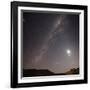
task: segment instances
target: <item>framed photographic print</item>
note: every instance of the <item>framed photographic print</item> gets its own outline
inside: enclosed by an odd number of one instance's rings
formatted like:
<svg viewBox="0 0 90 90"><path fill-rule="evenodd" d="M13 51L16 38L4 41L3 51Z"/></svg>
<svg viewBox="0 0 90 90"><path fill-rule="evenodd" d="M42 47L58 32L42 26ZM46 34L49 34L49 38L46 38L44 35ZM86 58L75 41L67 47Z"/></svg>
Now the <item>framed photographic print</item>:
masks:
<svg viewBox="0 0 90 90"><path fill-rule="evenodd" d="M87 83L87 6L77 5L54 4L42 3L22 2L18 2L15 1L11 2L11 86L12 88L21 87L25 87L44 86L57 85L76 84Z"/></svg>

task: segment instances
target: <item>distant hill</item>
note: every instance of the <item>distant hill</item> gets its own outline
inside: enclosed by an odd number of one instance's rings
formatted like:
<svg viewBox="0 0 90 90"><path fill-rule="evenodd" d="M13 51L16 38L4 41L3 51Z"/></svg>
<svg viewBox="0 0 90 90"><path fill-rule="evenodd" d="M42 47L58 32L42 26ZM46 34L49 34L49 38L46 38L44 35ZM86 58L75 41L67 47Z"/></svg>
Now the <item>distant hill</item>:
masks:
<svg viewBox="0 0 90 90"><path fill-rule="evenodd" d="M79 68L75 68L77 69L74 68L72 69L71 69L65 73L67 74L65 75L70 74L79 74Z"/></svg>
<svg viewBox="0 0 90 90"><path fill-rule="evenodd" d="M25 77L36 76L40 76L53 75L54 73L46 69L47 70L43 69L39 70L35 69L24 69L23 72L23 76Z"/></svg>
<svg viewBox="0 0 90 90"><path fill-rule="evenodd" d="M44 76L57 75L66 75L75 74L79 74L79 68L75 68L77 69L73 68L68 71L64 73L56 73L49 71L51 70L43 69L23 69L23 77L27 77L38 76Z"/></svg>

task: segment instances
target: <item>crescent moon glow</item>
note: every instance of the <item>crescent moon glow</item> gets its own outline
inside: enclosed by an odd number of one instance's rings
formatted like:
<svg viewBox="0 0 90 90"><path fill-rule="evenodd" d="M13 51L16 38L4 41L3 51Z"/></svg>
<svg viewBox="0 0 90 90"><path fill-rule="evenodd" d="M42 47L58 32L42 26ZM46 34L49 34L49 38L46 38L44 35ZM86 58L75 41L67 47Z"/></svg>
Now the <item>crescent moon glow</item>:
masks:
<svg viewBox="0 0 90 90"><path fill-rule="evenodd" d="M67 49L66 52L68 56L71 56L71 50L69 49Z"/></svg>

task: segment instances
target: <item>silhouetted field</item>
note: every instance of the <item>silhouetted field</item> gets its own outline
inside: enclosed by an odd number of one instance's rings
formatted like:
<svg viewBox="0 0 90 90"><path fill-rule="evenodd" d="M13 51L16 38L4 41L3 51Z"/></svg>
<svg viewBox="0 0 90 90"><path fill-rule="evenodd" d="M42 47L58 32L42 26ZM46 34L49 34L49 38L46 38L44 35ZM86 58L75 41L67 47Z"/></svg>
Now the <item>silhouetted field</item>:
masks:
<svg viewBox="0 0 90 90"><path fill-rule="evenodd" d="M68 71L64 73L56 73L49 71L51 70L43 69L24 69L23 72L23 77L27 77L40 76L45 76L58 75L70 75L79 74L79 68L75 68L77 69L74 68L72 69L71 69Z"/></svg>

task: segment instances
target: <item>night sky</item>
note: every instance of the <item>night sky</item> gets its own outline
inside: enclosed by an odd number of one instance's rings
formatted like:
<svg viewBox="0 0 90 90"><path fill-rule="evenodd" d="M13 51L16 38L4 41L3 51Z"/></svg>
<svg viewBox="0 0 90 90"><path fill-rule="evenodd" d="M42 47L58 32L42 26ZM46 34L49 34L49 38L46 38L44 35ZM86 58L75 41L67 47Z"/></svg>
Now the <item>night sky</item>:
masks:
<svg viewBox="0 0 90 90"><path fill-rule="evenodd" d="M73 68L79 68L79 15L77 14L59 13L55 13L31 12L23 12L23 18L22 16L23 22L23 68L26 69L47 69L55 73L63 73Z"/></svg>

